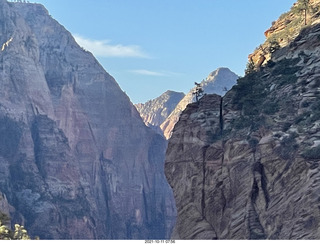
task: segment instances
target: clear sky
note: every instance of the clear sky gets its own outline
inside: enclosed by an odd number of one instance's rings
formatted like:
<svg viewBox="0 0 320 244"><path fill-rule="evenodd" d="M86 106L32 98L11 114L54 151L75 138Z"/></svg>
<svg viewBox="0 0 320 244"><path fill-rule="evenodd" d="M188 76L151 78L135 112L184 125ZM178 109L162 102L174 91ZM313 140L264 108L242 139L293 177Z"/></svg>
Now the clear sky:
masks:
<svg viewBox="0 0 320 244"><path fill-rule="evenodd" d="M167 90L187 92L193 87L194 82L200 82L211 72L220 67L227 67L239 75L243 75L248 55L265 40L264 31L271 26L271 22L275 20L283 13L288 11L296 0L40 0L30 1L44 4L51 15L71 32L82 46L93 53L109 74L113 76L130 98L133 103L144 102L160 95Z"/></svg>

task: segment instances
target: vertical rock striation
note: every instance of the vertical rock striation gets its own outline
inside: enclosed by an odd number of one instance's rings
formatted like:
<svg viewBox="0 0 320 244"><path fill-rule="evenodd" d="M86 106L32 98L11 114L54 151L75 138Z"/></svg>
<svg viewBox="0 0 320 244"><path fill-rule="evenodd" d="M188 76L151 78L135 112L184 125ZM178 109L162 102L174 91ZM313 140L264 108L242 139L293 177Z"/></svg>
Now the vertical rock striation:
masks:
<svg viewBox="0 0 320 244"><path fill-rule="evenodd" d="M25 225L31 235L38 235L42 239L163 239L169 237L174 221L175 212L171 190L166 182L163 171L164 153L166 146L164 139L145 127L137 111L115 81L101 66L92 55L79 47L70 33L49 16L48 12L41 4L11 3L0 0L0 43L2 47L0 54L0 190L10 205L12 222L17 222Z"/></svg>
<svg viewBox="0 0 320 244"><path fill-rule="evenodd" d="M215 95L204 96L198 104L190 104L182 114L173 131L166 154L165 172L169 182L173 189L177 207L178 217L172 238L183 239L320 239L320 233L320 170L319 166L320 154L319 76L320 72L320 51L319 46L320 25L316 24L304 29L291 44L273 53L271 60L267 65L245 76L222 98Z"/></svg>

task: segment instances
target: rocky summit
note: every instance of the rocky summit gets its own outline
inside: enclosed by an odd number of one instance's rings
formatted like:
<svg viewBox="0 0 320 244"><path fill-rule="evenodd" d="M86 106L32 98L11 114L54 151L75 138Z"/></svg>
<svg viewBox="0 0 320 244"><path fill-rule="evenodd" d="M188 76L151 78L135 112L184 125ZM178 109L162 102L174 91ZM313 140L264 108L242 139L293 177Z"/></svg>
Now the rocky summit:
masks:
<svg viewBox="0 0 320 244"><path fill-rule="evenodd" d="M214 94L223 95L235 85L237 80L239 77L234 73L227 68L218 68L218 69L210 73L207 78L203 80L199 83L201 88L205 94ZM173 128L178 121L182 111L186 108L188 104L196 101L196 96L195 94L197 87L193 87L177 105L171 113L160 126L166 139L168 139L171 137Z"/></svg>
<svg viewBox="0 0 320 244"><path fill-rule="evenodd" d="M178 213L177 221L172 237L178 239L320 239L320 118L320 26L315 19L320 13L315 11L306 26L302 15L289 12L289 16L303 26L288 44L273 49L265 63L248 70L246 76L238 80L237 84L223 97L216 95L206 95L199 102L188 105L174 129L168 147L166 155L165 172L169 182L173 189ZM316 7L317 1L311 1L312 7ZM280 30L272 29L273 33L280 33ZM287 21L289 29L281 29L289 32L291 27ZM295 6L302 2L298 1Z"/></svg>
<svg viewBox="0 0 320 244"><path fill-rule="evenodd" d="M145 126L137 111L112 77L108 74L91 54L79 47L69 32L52 18L42 5L25 3L10 3L4 0L0 0L0 188L0 207L2 212L10 214L11 222L24 225L32 237L36 235L43 239L160 239L169 238L175 219L175 210L172 192L165 179L163 166L166 143L164 139Z"/></svg>
<svg viewBox="0 0 320 244"><path fill-rule="evenodd" d="M185 95L184 93L171 91L168 90L157 98L150 100L143 104L144 103L135 104L138 111L145 124L154 130L161 135L164 135L160 127L160 126L171 113L177 105Z"/></svg>

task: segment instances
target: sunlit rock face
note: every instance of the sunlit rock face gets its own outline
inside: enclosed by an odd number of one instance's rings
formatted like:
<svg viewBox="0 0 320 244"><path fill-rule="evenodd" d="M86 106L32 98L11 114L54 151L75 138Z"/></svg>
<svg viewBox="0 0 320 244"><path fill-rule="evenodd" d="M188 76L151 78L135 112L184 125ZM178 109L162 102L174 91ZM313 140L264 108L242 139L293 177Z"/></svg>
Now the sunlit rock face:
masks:
<svg viewBox="0 0 320 244"><path fill-rule="evenodd" d="M160 96L152 100L150 100L145 103L140 103L135 105L139 113L145 124L154 130L161 135L164 135L160 127L160 126L167 118L176 107L179 102L184 98L185 95L186 94L172 91L167 91Z"/></svg>
<svg viewBox="0 0 320 244"><path fill-rule="evenodd" d="M0 161L0 189L6 201L1 206L10 206L11 222L23 224L28 230L31 236L36 235L43 239L163 239L169 237L175 220L175 212L173 196L164 176L163 164L166 145L165 140L144 125L137 111L112 77L107 73L91 54L79 47L69 32L51 17L43 6L37 4L11 3L1 0L0 5Z"/></svg>

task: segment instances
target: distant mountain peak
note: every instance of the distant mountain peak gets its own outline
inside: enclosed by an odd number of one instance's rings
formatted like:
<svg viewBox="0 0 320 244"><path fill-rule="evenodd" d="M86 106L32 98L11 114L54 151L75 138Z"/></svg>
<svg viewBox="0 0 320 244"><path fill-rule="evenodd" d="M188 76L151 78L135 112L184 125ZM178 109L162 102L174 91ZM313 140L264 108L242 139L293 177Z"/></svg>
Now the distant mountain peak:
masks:
<svg viewBox="0 0 320 244"><path fill-rule="evenodd" d="M232 72L229 68L223 67L221 67L217 69L210 73L206 79L207 80L213 80L211 79L218 75L221 74L225 73L229 73Z"/></svg>
<svg viewBox="0 0 320 244"><path fill-rule="evenodd" d="M154 99L150 100L145 103L140 103L135 105L139 113L145 124L163 136L162 130L161 132L160 126L164 121L170 114L185 95L185 93L168 90L162 94L158 97Z"/></svg>
<svg viewBox="0 0 320 244"><path fill-rule="evenodd" d="M201 83L202 88L203 88L205 93L210 94L217 94L221 96L223 96L227 91L231 89L234 84L235 86L237 79L240 77L233 72L228 68L222 67L215 70L208 75L206 79L204 79ZM193 90L195 89L194 87Z"/></svg>
<svg viewBox="0 0 320 244"><path fill-rule="evenodd" d="M216 94L222 96L235 85L239 77L239 76L227 68L222 67L215 70L208 75L206 79L205 79L200 83L203 90L205 94ZM179 103L176 107L164 122L160 126L166 138L170 138L173 129L175 124L179 119L181 112L186 108L189 103L195 102L195 96L194 92L197 87L193 87L189 92Z"/></svg>

